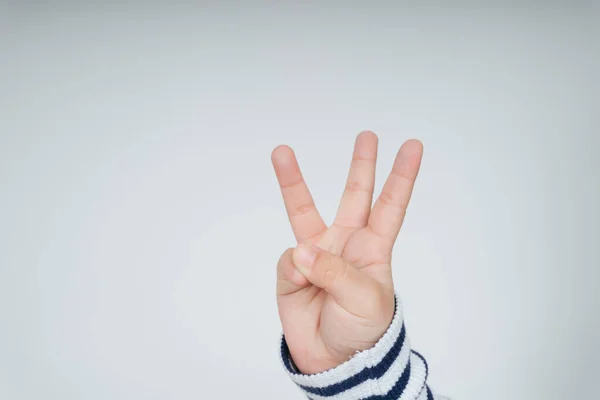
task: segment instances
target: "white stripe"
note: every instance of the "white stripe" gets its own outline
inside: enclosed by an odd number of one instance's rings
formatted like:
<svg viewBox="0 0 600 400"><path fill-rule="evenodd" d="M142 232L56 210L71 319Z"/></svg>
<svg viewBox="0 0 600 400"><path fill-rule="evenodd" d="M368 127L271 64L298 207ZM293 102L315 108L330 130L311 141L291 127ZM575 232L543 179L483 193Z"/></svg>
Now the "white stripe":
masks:
<svg viewBox="0 0 600 400"><path fill-rule="evenodd" d="M402 326L403 321L402 314L402 307L399 298L396 297L397 305L395 314L391 323L386 332L378 342L371 348L358 353L349 360L334 368L317 374L309 375L288 372L294 382L300 385L310 387L325 387L342 381L358 373L367 367L371 367L379 364L392 347L399 336ZM408 339L405 339L405 343L401 352L405 350L404 347L409 348L408 343Z"/></svg>
<svg viewBox="0 0 600 400"><path fill-rule="evenodd" d="M415 362L422 362L419 357L411 353L409 344L407 340L405 348L403 347L398 357L394 361L387 372L379 380L370 379L354 387L333 396L324 396L313 394L308 394L310 399L315 400L360 400L375 395L384 395L388 393L400 378L402 374L407 366L410 358L411 364L411 377L413 373L412 369ZM415 390L408 387L416 385L415 378L409 378L408 385L405 390ZM420 372L419 366L417 366L417 376Z"/></svg>
<svg viewBox="0 0 600 400"><path fill-rule="evenodd" d="M425 363L422 358L415 354L411 352L411 372L409 380L407 385L399 400L411 400L415 398L420 392L425 384L427 376L427 369Z"/></svg>

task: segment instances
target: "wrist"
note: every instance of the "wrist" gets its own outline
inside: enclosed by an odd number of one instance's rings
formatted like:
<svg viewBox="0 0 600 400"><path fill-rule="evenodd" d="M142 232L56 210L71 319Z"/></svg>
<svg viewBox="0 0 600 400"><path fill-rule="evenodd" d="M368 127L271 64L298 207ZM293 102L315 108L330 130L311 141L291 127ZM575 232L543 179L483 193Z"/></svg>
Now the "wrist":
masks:
<svg viewBox="0 0 600 400"><path fill-rule="evenodd" d="M405 340L404 326L401 305L398 300L394 298L391 320L387 325L387 329L383 329L383 334L371 344L365 342L363 349L357 348L343 358L327 357L316 357L312 354L298 354L296 350L293 356L284 335L281 340L280 357L287 371L292 375L292 379L298 378L297 383L324 378L336 380L349 373L355 372L378 363L386 357L397 356L401 347L409 350L408 339ZM295 359L299 360L297 365Z"/></svg>
<svg viewBox="0 0 600 400"><path fill-rule="evenodd" d="M289 349L290 357L296 368L300 373L310 375L333 369L353 358L359 353L372 348L384 337L389 330L396 316L401 320L401 311L397 308L395 295L392 289L389 296L384 291L377 302L373 302L373 306L378 312L370 317L352 316L355 320L352 327L340 324L331 325L322 323L318 332L310 345L297 345L303 341L298 340L298 336L292 332ZM350 331L352 335L345 335Z"/></svg>
<svg viewBox="0 0 600 400"><path fill-rule="evenodd" d="M411 349L402 318L401 306L396 299L396 307L393 319L388 329L378 342L371 348L357 353L349 360L331 369L313 374L303 374L294 363L292 359L284 336L281 343L281 359L288 374L301 390L311 399L319 399L332 398L343 400L357 400L367 398L395 399L402 398L412 399L426 392L427 365L423 357Z"/></svg>

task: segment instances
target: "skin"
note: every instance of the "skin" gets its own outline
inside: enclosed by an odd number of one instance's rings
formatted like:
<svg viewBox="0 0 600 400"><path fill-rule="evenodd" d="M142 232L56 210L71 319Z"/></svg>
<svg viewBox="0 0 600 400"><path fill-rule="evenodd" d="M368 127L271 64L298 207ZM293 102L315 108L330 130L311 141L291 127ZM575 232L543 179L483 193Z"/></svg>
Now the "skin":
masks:
<svg viewBox="0 0 600 400"><path fill-rule="evenodd" d="M372 348L390 326L394 311L394 290L391 266L392 250L402 224L420 166L423 150L422 142L413 139L406 141L399 150L390 173L379 196L373 205L373 197L378 140L373 132L362 132L357 136L344 192L333 224L328 227L321 218L300 170L293 149L283 144L273 150L271 157L290 223L298 245L283 252L277 265L277 303L284 334L294 362L302 373L315 374L335 367L350 359L356 352Z"/></svg>

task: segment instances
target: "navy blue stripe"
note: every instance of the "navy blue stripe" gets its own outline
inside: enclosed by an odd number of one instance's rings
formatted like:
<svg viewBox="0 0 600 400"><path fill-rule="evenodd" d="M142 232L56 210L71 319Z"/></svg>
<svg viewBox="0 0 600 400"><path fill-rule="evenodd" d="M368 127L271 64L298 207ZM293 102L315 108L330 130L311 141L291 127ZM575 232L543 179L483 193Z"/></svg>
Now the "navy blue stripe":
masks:
<svg viewBox="0 0 600 400"><path fill-rule="evenodd" d="M396 400L400 398L404 391L408 383L409 377L410 379L411 365L413 363L409 362L403 373L399 379L394 385L388 393L381 395L374 395L364 399L365 400ZM410 351L422 359L424 363L426 371L425 372L425 382L428 374L428 369L427 364L423 356L414 351Z"/></svg>
<svg viewBox="0 0 600 400"><path fill-rule="evenodd" d="M280 350L285 368L291 373L296 373L295 368L294 369L290 363L291 356L290 358L290 351L284 336L283 335L281 342Z"/></svg>
<svg viewBox="0 0 600 400"><path fill-rule="evenodd" d="M427 394L427 400L434 400L433 395L429 387L426 384Z"/></svg>
<svg viewBox="0 0 600 400"><path fill-rule="evenodd" d="M375 395L365 398L361 398L361 400L396 400L400 398L406 387L408 383L410 377L411 369L411 363L409 362L398 380L390 390L388 393L380 395Z"/></svg>
<svg viewBox="0 0 600 400"><path fill-rule="evenodd" d="M379 379L386 373L397 358L404 344L406 333L404 323L403 325L400 334L392 347L379 363L376 365L371 367L367 367L353 376L342 381L328 386L319 388L300 385L297 385L308 393L321 395L322 396L332 396L345 391L358 385L370 379Z"/></svg>
<svg viewBox="0 0 600 400"><path fill-rule="evenodd" d="M409 362L398 380L390 390L388 393L381 395L374 395L364 399L365 400L396 400L400 398L406 387L408 383L410 377L411 369L411 362Z"/></svg>

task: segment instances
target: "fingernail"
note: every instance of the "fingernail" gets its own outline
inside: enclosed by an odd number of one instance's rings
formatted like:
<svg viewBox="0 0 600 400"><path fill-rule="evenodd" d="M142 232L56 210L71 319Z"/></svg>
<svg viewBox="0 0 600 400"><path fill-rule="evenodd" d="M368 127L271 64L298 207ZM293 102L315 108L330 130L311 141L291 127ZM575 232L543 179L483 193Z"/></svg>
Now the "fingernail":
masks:
<svg viewBox="0 0 600 400"><path fill-rule="evenodd" d="M304 244L299 244L296 249L296 258L295 260L296 266L304 275L311 268L315 260L317 254L316 249L311 246Z"/></svg>

